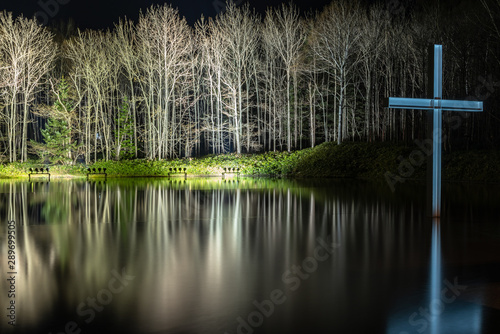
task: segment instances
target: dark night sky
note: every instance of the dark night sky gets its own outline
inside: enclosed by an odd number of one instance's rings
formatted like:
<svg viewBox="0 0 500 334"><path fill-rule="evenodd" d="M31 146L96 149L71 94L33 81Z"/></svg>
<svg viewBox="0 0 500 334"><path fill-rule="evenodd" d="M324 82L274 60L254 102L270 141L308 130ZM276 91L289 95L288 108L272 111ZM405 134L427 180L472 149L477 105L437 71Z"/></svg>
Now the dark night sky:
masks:
<svg viewBox="0 0 500 334"><path fill-rule="evenodd" d="M22 14L27 17L32 17L38 12L40 21L47 17L50 20L66 20L71 17L76 21L78 27L82 28L103 29L113 26L113 23L117 22L118 18L126 16L132 19L137 19L140 9L144 10L148 8L153 4L162 4L166 1L142 0L1 0L0 10L5 10L13 12L15 16ZM217 12L221 8L220 4L224 4L226 0L170 0L166 3L171 3L174 8L178 8L182 16L185 16L190 24L193 24L203 13L205 17L215 16ZM278 6L283 0L249 0L250 6L258 11L263 13L268 6ZM310 8L320 9L331 0L296 0L294 1L301 9L306 10ZM41 4L51 4L49 10L45 10ZM54 7L55 2L58 8Z"/></svg>

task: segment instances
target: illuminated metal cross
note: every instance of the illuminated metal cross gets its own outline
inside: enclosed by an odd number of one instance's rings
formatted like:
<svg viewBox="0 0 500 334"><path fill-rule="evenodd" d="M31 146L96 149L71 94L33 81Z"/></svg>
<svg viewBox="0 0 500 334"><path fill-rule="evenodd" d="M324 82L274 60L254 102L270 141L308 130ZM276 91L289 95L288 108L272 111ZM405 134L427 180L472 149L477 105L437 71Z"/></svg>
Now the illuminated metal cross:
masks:
<svg viewBox="0 0 500 334"><path fill-rule="evenodd" d="M389 98L388 107L400 109L416 109L428 111L428 135L432 141L432 156L429 155L427 175L428 185L428 195L430 199L432 217L440 217L441 195L441 172L442 138L442 110L468 112L479 112L483 111L483 103L478 101L442 100L442 45L434 45L433 52L433 70L432 75L433 79L432 88L432 98L428 99L414 98ZM432 174L430 174L430 166L432 166Z"/></svg>

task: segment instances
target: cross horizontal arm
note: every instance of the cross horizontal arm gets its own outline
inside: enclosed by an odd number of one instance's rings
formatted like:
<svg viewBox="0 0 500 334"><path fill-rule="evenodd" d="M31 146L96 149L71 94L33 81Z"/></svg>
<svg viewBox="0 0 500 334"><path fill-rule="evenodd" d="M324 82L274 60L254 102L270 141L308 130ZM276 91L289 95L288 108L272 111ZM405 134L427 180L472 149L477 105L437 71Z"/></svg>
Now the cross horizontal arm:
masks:
<svg viewBox="0 0 500 334"><path fill-rule="evenodd" d="M398 98L390 97L388 103L388 108L401 109L416 109L425 110L440 109L448 111L456 111L479 112L483 111L483 102L479 101L455 100L426 99L416 98Z"/></svg>
<svg viewBox="0 0 500 334"><path fill-rule="evenodd" d="M404 98L390 97L388 103L388 108L401 109L433 109L433 99L410 98Z"/></svg>
<svg viewBox="0 0 500 334"><path fill-rule="evenodd" d="M483 110L483 102L481 101L454 100L442 100L441 103L441 108L442 110L453 111L457 111L478 112L482 112Z"/></svg>

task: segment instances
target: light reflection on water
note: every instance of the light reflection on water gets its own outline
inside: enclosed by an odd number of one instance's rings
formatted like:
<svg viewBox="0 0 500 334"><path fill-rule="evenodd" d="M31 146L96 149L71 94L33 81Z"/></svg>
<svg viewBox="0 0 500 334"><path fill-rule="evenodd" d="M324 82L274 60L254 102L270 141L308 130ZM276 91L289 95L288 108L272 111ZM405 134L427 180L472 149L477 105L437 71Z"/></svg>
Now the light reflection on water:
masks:
<svg viewBox="0 0 500 334"><path fill-rule="evenodd" d="M402 334L417 333L428 333L433 334L448 333L452 334L482 333L482 313L481 302L482 294L476 295L476 303L469 303L465 302L459 298L469 286L458 281L458 277L449 278L443 278L442 271L441 230L441 223L439 218L432 218L432 236L430 256L428 298L424 298L417 309L414 305L403 307L403 311L396 315L391 315L388 327L388 333ZM484 332L490 332L488 326Z"/></svg>
<svg viewBox="0 0 500 334"><path fill-rule="evenodd" d="M442 276L441 269L442 266L441 261L441 248L440 223L439 218L434 218L432 222L432 239L431 254L430 277L430 281L431 283L429 300L432 312L436 308L438 308L436 314L431 317L431 334L439 334L441 308L445 305L441 305Z"/></svg>
<svg viewBox="0 0 500 334"><path fill-rule="evenodd" d="M480 211L468 191L444 190L443 221L434 225L426 218L422 203L423 187L418 185L407 186L393 195L386 186L350 181L302 181L242 179L238 180L198 179L193 180L135 179L103 182L55 181L50 183L2 182L0 212L2 223L10 219L17 221L17 257L16 296L18 332L63 332L66 324L73 320L84 333L115 331L138 333L242 333L253 323L255 333L301 333L305 332L370 333L413 333L424 327L412 325L407 319L421 306L426 306L440 294L444 278L450 281L456 276L471 285L500 280L498 272L490 273L485 268L479 276L475 270L498 262L498 253L491 255L491 247L497 247L500 236L493 204L478 198ZM461 312L475 321L475 330L495 325L482 324L481 297L473 303L458 297L457 301L446 305L446 309L431 320L424 332L440 333L447 328L455 328L450 319ZM255 312L276 290L283 291L282 303L274 305L267 315L259 317ZM122 271L133 278L108 301L111 280ZM336 248L323 262L313 259L323 242ZM489 253L490 259L469 259L455 255L457 249L469 249L476 255ZM0 233L2 273L6 260L6 228ZM90 302L92 298L107 302L91 314ZM1 292L8 290L6 281L2 279ZM441 226L446 227L443 241L441 235ZM10 329L3 320L1 330ZM492 195L486 190L479 197Z"/></svg>

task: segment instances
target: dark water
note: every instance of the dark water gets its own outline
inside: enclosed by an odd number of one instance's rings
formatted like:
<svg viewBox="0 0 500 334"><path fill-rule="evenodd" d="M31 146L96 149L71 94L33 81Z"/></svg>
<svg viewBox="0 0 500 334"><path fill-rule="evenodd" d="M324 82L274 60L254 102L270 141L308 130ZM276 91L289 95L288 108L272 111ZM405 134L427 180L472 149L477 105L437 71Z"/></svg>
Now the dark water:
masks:
<svg viewBox="0 0 500 334"><path fill-rule="evenodd" d="M33 183L4 181L0 182L1 320L1 333L388 333L500 333L500 253L499 188L495 186L448 184L443 187L443 213L440 221L433 221L425 216L425 186L417 184L399 186L394 194L387 185L350 181L301 181L240 179L225 182L219 179L174 180L134 179L105 182L59 181ZM8 268L8 220L15 221L15 268ZM15 304L16 327L8 325L8 308L13 299ZM15 299L9 296L11 271L15 272Z"/></svg>

